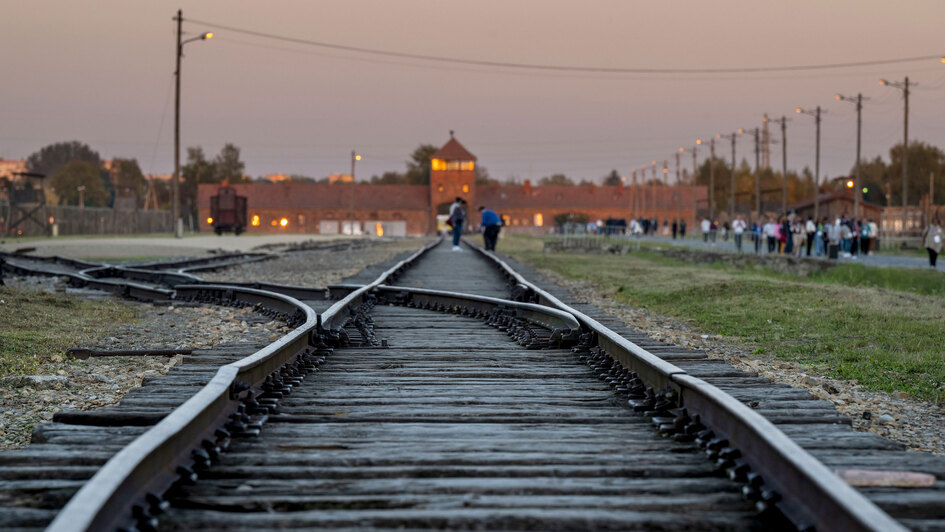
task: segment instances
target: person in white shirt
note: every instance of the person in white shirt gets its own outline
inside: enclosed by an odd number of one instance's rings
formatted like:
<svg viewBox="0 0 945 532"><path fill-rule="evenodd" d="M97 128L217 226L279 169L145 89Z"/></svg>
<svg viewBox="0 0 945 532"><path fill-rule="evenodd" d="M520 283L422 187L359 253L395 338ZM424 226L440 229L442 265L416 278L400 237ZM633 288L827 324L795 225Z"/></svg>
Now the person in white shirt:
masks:
<svg viewBox="0 0 945 532"><path fill-rule="evenodd" d="M743 235L745 229L747 225L743 218L739 215L732 224L732 230L734 237L734 241L737 249L740 253L742 251Z"/></svg>
<svg viewBox="0 0 945 532"><path fill-rule="evenodd" d="M808 217L805 226L804 230L806 234L806 247L807 257L811 256L811 251L815 238L817 232L817 228L814 222L812 217Z"/></svg>
<svg viewBox="0 0 945 532"><path fill-rule="evenodd" d="M763 233L767 240L768 253L774 253L776 249L779 233L778 234L779 227L772 216L763 228Z"/></svg>
<svg viewBox="0 0 945 532"><path fill-rule="evenodd" d="M711 223L708 218L704 218L700 223L701 230L703 234L703 238L704 242L708 242L708 238L711 228Z"/></svg>

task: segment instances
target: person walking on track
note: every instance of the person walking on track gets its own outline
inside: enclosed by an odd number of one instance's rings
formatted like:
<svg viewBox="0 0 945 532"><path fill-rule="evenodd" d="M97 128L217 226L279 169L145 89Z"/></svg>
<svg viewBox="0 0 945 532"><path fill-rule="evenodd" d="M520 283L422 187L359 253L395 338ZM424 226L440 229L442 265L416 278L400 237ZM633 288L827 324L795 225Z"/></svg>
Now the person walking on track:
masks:
<svg viewBox="0 0 945 532"><path fill-rule="evenodd" d="M496 212L481 205L478 209L481 216L481 220L480 227L483 232L484 245L486 250L495 251L498 236L502 225L501 220Z"/></svg>
<svg viewBox="0 0 945 532"><path fill-rule="evenodd" d="M453 251L463 251L459 244L466 217L464 206L466 202L461 197L456 197L456 199L450 207L447 223L452 229Z"/></svg>

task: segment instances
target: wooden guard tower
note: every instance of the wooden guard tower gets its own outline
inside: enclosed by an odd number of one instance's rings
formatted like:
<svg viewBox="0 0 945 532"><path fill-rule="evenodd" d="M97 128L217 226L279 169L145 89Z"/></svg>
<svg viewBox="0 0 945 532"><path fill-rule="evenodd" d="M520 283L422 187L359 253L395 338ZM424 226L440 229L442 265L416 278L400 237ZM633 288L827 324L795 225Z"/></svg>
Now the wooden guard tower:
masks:
<svg viewBox="0 0 945 532"><path fill-rule="evenodd" d="M447 216L450 204L458 197L465 199L469 205L467 209L467 223L475 204L475 167L476 157L472 154L454 138L454 132L450 131L450 140L431 156L430 203L431 212L429 233L435 233Z"/></svg>
<svg viewBox="0 0 945 532"><path fill-rule="evenodd" d="M51 228L46 219L45 205L44 174L25 172L13 172L14 180L9 182L10 221L7 229L9 234L15 236L23 233L19 226L30 220L39 225L47 236L51 232Z"/></svg>

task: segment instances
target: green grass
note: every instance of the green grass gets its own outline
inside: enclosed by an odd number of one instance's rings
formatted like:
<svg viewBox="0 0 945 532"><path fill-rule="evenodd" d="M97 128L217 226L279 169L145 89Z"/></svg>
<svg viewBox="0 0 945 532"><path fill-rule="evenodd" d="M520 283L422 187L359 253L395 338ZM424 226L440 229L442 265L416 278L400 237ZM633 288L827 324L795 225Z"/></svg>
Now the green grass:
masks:
<svg viewBox="0 0 945 532"><path fill-rule="evenodd" d="M760 267L740 270L720 264L694 265L662 257L651 251L632 252L625 255L583 255L542 253L540 239L506 238L502 250L536 267L546 268L571 278L590 281L602 294L622 303L689 320L706 334L719 334L761 356L805 364L836 378L856 380L870 389L890 392L903 391L924 399L945 402L945 297L945 277L940 272L845 265L805 278L773 273Z"/></svg>
<svg viewBox="0 0 945 532"><path fill-rule="evenodd" d="M43 364L51 361L54 355L62 356L67 348L77 346L100 335L114 324L135 319L135 313L128 305L112 300L91 301L64 294L55 294L0 286L0 369L0 376L34 374Z"/></svg>

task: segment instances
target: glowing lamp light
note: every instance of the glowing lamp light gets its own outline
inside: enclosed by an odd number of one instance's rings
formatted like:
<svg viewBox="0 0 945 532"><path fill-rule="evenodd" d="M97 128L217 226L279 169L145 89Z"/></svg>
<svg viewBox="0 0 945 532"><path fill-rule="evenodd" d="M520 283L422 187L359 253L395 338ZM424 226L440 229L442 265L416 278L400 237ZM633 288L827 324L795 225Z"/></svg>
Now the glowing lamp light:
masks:
<svg viewBox="0 0 945 532"><path fill-rule="evenodd" d="M283 227L286 227L288 224L288 219L286 218L281 218L279 222L279 225Z"/></svg>
<svg viewBox="0 0 945 532"><path fill-rule="evenodd" d="M849 188L853 188L854 186L854 182L853 180L849 180L846 182L846 186Z"/></svg>
<svg viewBox="0 0 945 532"><path fill-rule="evenodd" d="M375 226L375 232L378 237L384 236L384 232L383 227L381 223L376 223Z"/></svg>
<svg viewBox="0 0 945 532"><path fill-rule="evenodd" d="M213 38L214 34L213 32L205 32L205 33L201 35L201 38L205 40L209 40L209 39Z"/></svg>
<svg viewBox="0 0 945 532"><path fill-rule="evenodd" d="M798 108L795 109L795 112L799 114L800 113L802 113L802 109L798 107Z"/></svg>
<svg viewBox="0 0 945 532"><path fill-rule="evenodd" d="M702 139L697 139L696 143L697 145L701 145L702 143Z"/></svg>
<svg viewBox="0 0 945 532"><path fill-rule="evenodd" d="M206 220L207 224L211 224L213 223L213 219L212 217L208 217Z"/></svg>
<svg viewBox="0 0 945 532"><path fill-rule="evenodd" d="M251 221L251 225L254 226L259 226L260 224L260 219L259 215L253 215Z"/></svg>
<svg viewBox="0 0 945 532"><path fill-rule="evenodd" d="M362 155L355 155L355 159L356 161L360 161L362 157L360 156Z"/></svg>
<svg viewBox="0 0 945 532"><path fill-rule="evenodd" d="M867 194L868 193L868 189L867 187L863 187L862 190L863 194Z"/></svg>

